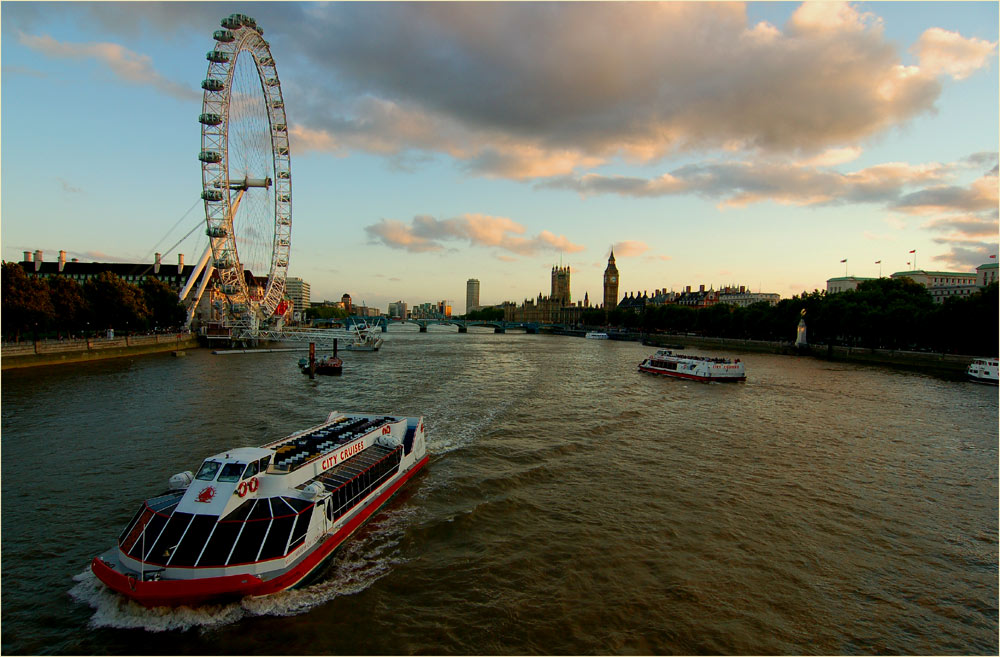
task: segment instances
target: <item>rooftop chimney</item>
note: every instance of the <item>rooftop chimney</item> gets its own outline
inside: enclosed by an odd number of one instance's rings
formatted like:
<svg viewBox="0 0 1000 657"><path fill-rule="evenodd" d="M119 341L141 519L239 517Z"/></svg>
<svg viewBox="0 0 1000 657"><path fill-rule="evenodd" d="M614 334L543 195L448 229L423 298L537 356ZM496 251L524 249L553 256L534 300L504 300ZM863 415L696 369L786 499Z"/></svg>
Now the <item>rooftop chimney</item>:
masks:
<svg viewBox="0 0 1000 657"><path fill-rule="evenodd" d="M39 271L41 265L43 261L43 252L40 250L36 250L34 253L34 257L35 271Z"/></svg>
<svg viewBox="0 0 1000 657"><path fill-rule="evenodd" d="M154 272L154 274L158 274L161 264L161 257L162 257L160 253L155 253Z"/></svg>
<svg viewBox="0 0 1000 657"><path fill-rule="evenodd" d="M65 266L66 262L66 250L59 250L59 257L58 272L62 272Z"/></svg>
<svg viewBox="0 0 1000 657"><path fill-rule="evenodd" d="M704 284L701 284L699 287L699 292L703 292L705 291L705 287Z"/></svg>
<svg viewBox="0 0 1000 657"><path fill-rule="evenodd" d="M29 251L24 251L23 254L23 261L26 262L32 262L32 253Z"/></svg>
<svg viewBox="0 0 1000 657"><path fill-rule="evenodd" d="M184 255L185 254L181 253L178 256L178 274L182 274L184 269Z"/></svg>

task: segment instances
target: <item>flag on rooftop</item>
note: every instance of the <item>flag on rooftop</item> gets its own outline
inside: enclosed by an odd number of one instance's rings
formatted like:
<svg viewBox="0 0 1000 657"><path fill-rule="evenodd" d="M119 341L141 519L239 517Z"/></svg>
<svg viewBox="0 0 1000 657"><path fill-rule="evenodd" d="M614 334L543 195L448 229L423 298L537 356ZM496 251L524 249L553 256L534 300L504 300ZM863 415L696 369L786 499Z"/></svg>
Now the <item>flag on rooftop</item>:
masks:
<svg viewBox="0 0 1000 657"><path fill-rule="evenodd" d="M839 262L843 263L846 263L847 261L847 259L844 259Z"/></svg>

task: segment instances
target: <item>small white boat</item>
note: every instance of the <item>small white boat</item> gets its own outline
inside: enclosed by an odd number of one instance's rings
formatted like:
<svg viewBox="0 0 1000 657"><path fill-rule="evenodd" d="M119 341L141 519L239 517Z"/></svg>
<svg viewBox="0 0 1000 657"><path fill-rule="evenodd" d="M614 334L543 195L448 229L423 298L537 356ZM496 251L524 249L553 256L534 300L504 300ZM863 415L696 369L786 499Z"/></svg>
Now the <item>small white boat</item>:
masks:
<svg viewBox="0 0 1000 657"><path fill-rule="evenodd" d="M733 360L723 358L716 358L679 354L675 354L670 350L661 349L643 361L639 366L639 371L648 373L704 382L737 382L746 380L745 366L739 359Z"/></svg>
<svg viewBox="0 0 1000 657"><path fill-rule="evenodd" d="M274 593L297 585L313 572L427 462L423 417L331 413L325 422L257 448L240 446L205 458L196 475L189 471L170 477L168 490L143 502L118 537L117 545L91 561L92 572L109 588L146 606L175 606Z"/></svg>
<svg viewBox="0 0 1000 657"><path fill-rule="evenodd" d="M598 331L590 331L584 336L588 339L606 340L610 338L607 333Z"/></svg>
<svg viewBox="0 0 1000 657"><path fill-rule="evenodd" d="M381 336L381 328L377 325L355 324L353 328L354 334L354 339L343 348L348 351L377 351L382 345L384 340Z"/></svg>
<svg viewBox="0 0 1000 657"><path fill-rule="evenodd" d="M998 358L980 358L973 361L967 369L967 375L970 381L987 384L998 385Z"/></svg>

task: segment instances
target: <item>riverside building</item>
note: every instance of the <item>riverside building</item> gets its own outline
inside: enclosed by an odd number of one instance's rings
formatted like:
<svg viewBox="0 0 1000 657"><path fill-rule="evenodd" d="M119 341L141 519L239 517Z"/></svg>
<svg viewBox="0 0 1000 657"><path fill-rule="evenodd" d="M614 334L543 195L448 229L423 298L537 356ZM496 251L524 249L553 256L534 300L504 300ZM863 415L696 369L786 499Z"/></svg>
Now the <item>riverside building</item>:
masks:
<svg viewBox="0 0 1000 657"><path fill-rule="evenodd" d="M477 279L468 279L467 282L466 305L466 314L474 311L480 309L480 281Z"/></svg>
<svg viewBox="0 0 1000 657"><path fill-rule="evenodd" d="M288 277L286 280L286 296L293 304L293 310L297 319L301 319L301 313L311 305L310 292L310 284L302 279L295 277Z"/></svg>
<svg viewBox="0 0 1000 657"><path fill-rule="evenodd" d="M60 250L57 261L45 261L43 251L23 251L23 259L19 264L27 276L46 278L60 276L73 280L82 285L103 272L110 272L129 284L140 285L148 279L157 279L179 294L188 281L197 267L184 263L184 254L178 254L177 265L163 264L161 253L155 253L153 263L129 263L81 262L75 258L67 260L67 251ZM217 289L218 271L213 271L211 281L198 303L192 318L192 329L222 320L220 310L224 298ZM248 286L257 288L261 294L268 279L255 277L250 271L244 271Z"/></svg>

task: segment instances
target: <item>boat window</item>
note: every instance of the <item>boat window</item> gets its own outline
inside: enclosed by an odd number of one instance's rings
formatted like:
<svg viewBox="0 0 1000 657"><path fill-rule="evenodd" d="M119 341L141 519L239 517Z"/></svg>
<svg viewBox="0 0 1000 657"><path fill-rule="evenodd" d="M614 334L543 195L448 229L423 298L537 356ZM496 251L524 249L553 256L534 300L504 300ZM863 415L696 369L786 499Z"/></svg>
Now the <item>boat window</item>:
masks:
<svg viewBox="0 0 1000 657"><path fill-rule="evenodd" d="M250 463L243 475L243 479L246 479L257 474L258 470L258 463L259 462L255 461Z"/></svg>
<svg viewBox="0 0 1000 657"><path fill-rule="evenodd" d="M271 460L271 456L270 455L263 458L259 460L259 472L265 472Z"/></svg>
<svg viewBox="0 0 1000 657"><path fill-rule="evenodd" d="M170 566L178 566L189 567L194 565L218 519L218 516L199 514L192 519L179 544L174 551L170 562Z"/></svg>
<svg viewBox="0 0 1000 657"><path fill-rule="evenodd" d="M227 463L223 468L218 478L218 482L234 482L239 480L241 475L246 467L246 464L240 463Z"/></svg>
<svg viewBox="0 0 1000 657"><path fill-rule="evenodd" d="M218 461L205 461L196 476L196 479L209 481L213 480L221 465Z"/></svg>

